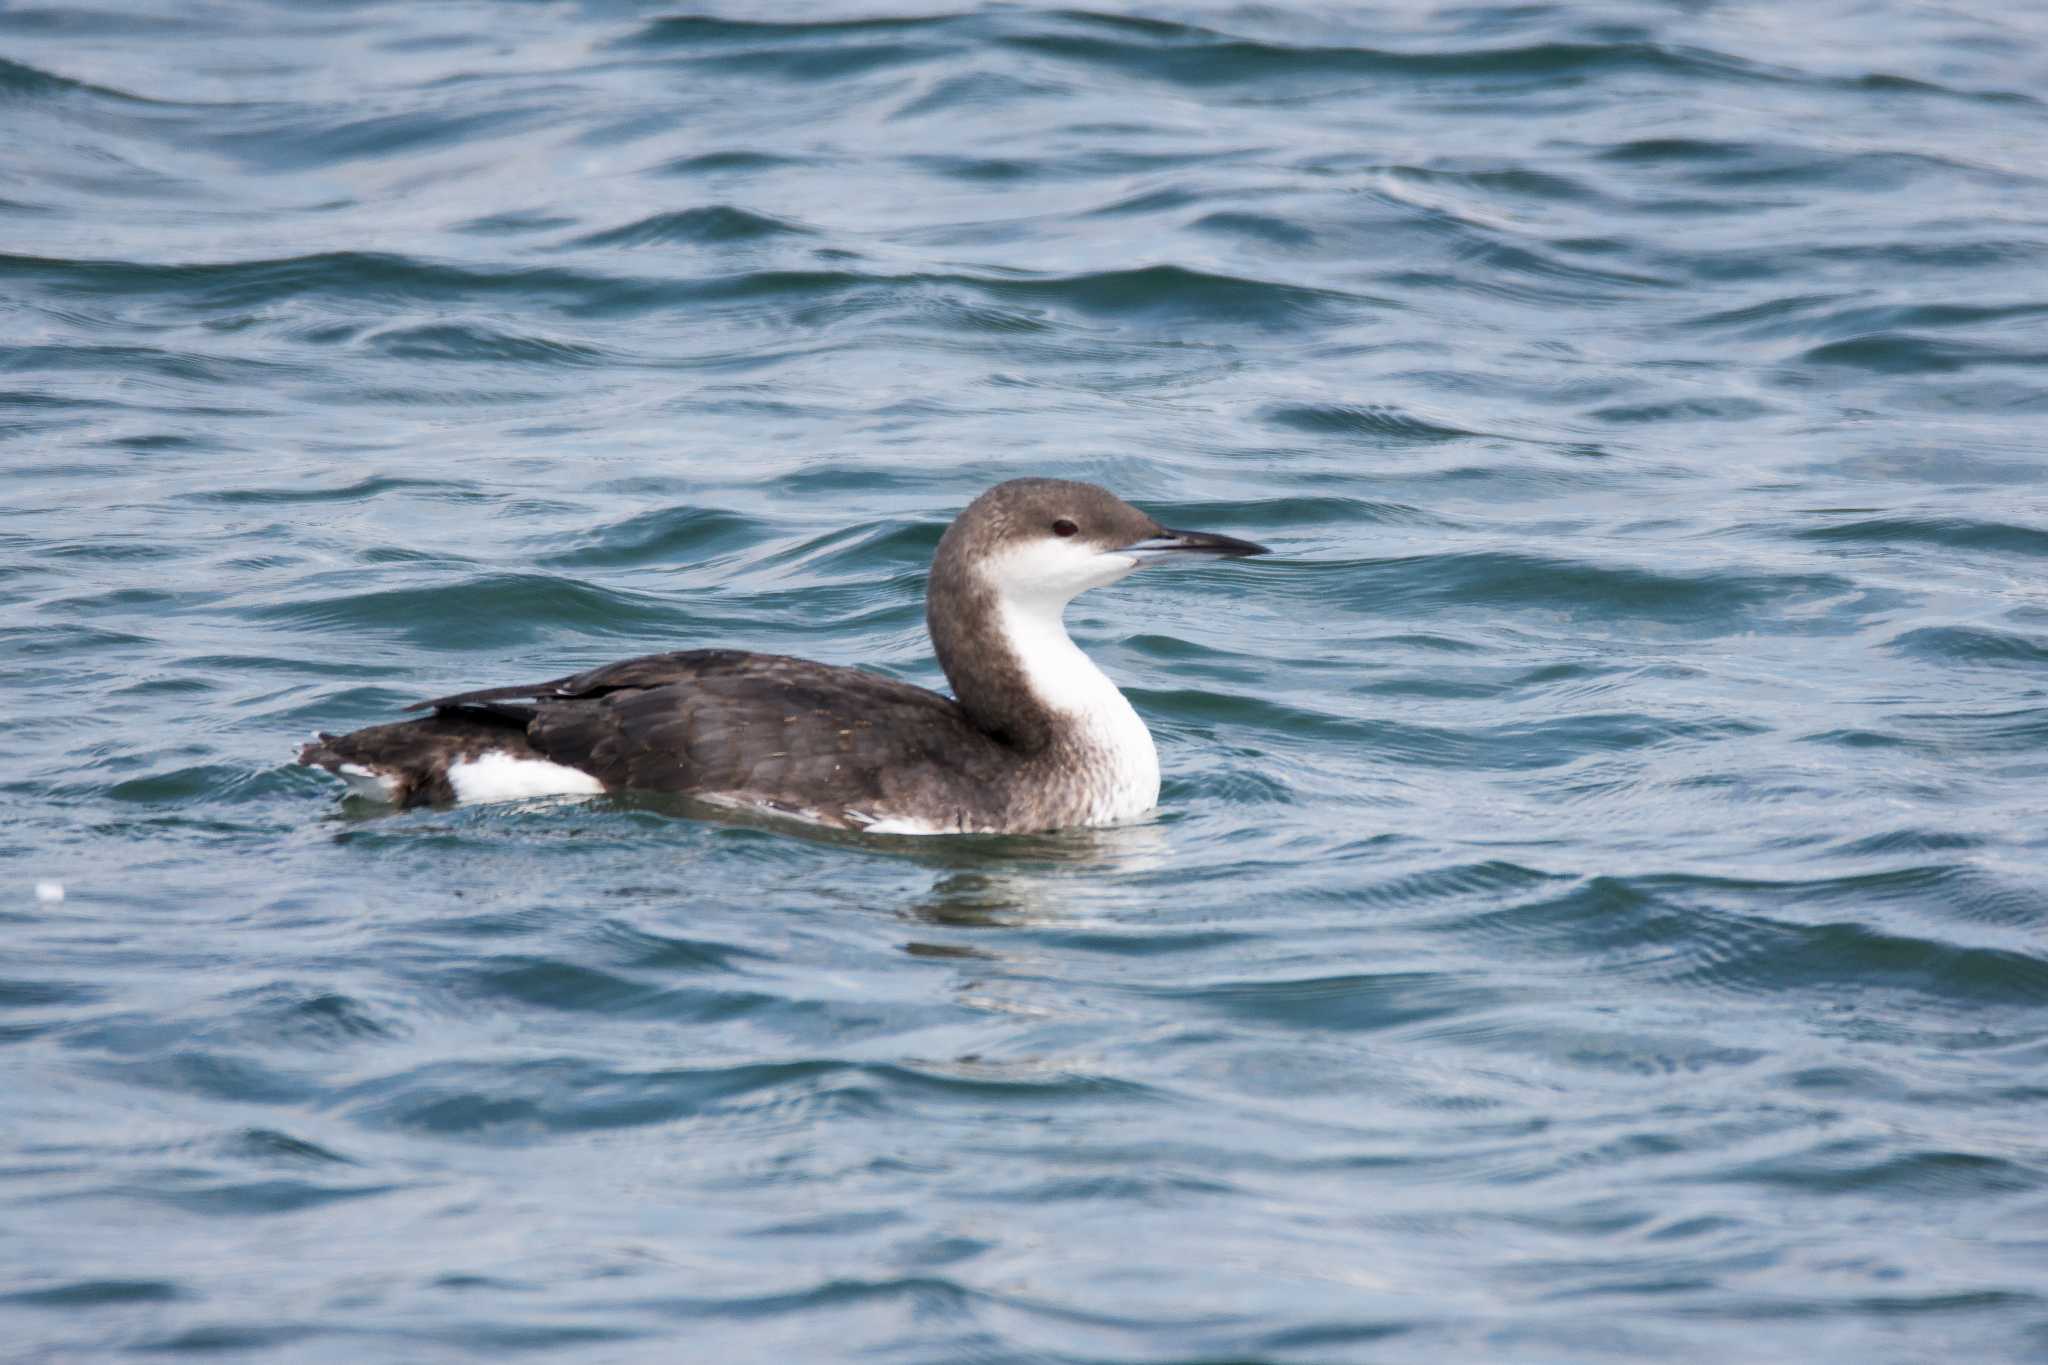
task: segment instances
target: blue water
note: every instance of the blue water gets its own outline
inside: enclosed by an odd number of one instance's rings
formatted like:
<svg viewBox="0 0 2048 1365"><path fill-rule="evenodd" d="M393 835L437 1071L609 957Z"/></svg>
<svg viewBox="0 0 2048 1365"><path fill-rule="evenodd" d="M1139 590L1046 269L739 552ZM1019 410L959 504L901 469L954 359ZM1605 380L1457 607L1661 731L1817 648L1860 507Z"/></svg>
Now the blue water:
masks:
<svg viewBox="0 0 2048 1365"><path fill-rule="evenodd" d="M1128 11L785 6L777 23L612 0L550 5L141 0L108 9L29 2L0 10L0 1328L8 1358L70 1362L138 1351L287 1360L1480 1361L2023 1361L2048 1353L2048 21L2035 1L1154 6ZM289 761L305 734L391 719L406 701L672 647L751 645L940 681L921 631L922 571L946 519L988 483L1026 472L1101 480L1162 518L1271 543L1272 558L1140 577L1077 602L1071 623L1155 729L1167 782L1156 819L1093 835L865 844L704 822L634 799L375 814Z"/></svg>

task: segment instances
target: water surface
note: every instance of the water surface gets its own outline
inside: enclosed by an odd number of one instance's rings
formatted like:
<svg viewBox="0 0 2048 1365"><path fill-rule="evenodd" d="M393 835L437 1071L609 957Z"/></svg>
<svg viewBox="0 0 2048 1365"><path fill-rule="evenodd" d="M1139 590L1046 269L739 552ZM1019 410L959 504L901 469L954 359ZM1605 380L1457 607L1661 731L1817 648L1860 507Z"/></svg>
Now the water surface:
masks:
<svg viewBox="0 0 2048 1365"><path fill-rule="evenodd" d="M0 11L0 932L0 1332L31 1360L170 1351L314 1361L499 1359L1246 1360L2026 1360L2048 1351L2048 508L2040 462L2048 399L2048 35L2033 3L1190 5L1094 10L646 6L219 2ZM922 571L945 520L985 485L1026 472L1104 481L1162 518L1272 543L1271 559L1142 576L1077 603L1071 623L1155 729L1167 778L1159 816L1138 828L1026 840L858 843L698 821L631 799L373 815L288 761L305 733L386 720L405 701L665 648L747 644L940 682L921 631Z"/></svg>

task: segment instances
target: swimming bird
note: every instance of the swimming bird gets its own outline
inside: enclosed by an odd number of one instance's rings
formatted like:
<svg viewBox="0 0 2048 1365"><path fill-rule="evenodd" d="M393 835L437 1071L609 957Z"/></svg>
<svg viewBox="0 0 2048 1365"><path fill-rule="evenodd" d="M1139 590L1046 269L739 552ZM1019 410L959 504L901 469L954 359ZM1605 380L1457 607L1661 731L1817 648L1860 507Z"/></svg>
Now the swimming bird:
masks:
<svg viewBox="0 0 2048 1365"><path fill-rule="evenodd" d="M849 667L725 648L653 654L532 685L485 688L414 704L429 717L320 737L302 748L298 762L334 772L360 794L404 806L627 791L661 792L836 828L890 834L1034 832L1129 821L1157 804L1160 768L1150 731L1118 688L1070 639L1061 617L1071 599L1157 561L1261 555L1265 547L1229 536L1168 528L1100 486L1030 477L997 484L964 508L939 541L927 587L927 629L954 696Z"/></svg>

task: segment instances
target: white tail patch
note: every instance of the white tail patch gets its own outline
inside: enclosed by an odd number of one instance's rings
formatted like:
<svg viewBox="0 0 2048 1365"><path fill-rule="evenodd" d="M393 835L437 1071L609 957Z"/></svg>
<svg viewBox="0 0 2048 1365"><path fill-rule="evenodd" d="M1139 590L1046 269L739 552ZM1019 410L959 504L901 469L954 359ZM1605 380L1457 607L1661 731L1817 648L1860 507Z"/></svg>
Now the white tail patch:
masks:
<svg viewBox="0 0 2048 1365"><path fill-rule="evenodd" d="M446 774L458 800L467 803L497 802L550 796L591 795L603 794L605 787L598 779L578 769L540 759L522 758L500 750L450 764Z"/></svg>

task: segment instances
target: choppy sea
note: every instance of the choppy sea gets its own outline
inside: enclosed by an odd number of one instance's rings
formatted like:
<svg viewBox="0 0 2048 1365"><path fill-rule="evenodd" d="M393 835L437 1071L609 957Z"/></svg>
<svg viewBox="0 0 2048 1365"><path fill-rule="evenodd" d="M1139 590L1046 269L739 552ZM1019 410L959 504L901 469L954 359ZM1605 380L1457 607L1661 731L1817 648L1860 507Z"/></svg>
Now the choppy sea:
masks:
<svg viewBox="0 0 2048 1365"><path fill-rule="evenodd" d="M40 1363L159 1353L301 1361L2020 1361L2048 1356L2048 21L2037 0L1003 6L23 0L0 15L0 1355ZM921 629L923 569L946 520L987 484L1024 473L1100 480L1162 518L1270 543L1270 559L1137 578L1077 602L1070 623L1154 728L1167 780L1158 816L1134 828L1023 840L833 841L697 820L632 799L375 813L289 761L303 736L392 718L406 701L675 647L749 645L941 683Z"/></svg>

